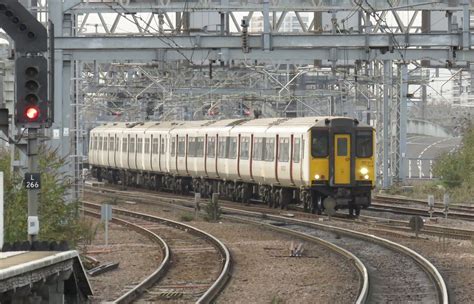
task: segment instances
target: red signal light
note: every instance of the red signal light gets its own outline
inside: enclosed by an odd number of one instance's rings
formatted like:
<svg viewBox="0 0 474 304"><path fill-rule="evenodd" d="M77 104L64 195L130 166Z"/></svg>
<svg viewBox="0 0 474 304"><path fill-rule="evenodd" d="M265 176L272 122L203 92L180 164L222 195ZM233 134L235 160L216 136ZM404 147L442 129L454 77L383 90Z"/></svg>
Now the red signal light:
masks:
<svg viewBox="0 0 474 304"><path fill-rule="evenodd" d="M38 119L40 114L39 111L38 107L34 106L27 107L25 114L26 118L30 121L34 121Z"/></svg>

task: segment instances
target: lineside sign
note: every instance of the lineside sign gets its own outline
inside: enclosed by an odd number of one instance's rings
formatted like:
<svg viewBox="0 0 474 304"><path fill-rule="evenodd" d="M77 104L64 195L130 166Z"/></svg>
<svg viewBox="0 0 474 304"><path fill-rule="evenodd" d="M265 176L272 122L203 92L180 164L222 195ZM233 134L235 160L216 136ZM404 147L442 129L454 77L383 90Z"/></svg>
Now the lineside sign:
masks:
<svg viewBox="0 0 474 304"><path fill-rule="evenodd" d="M24 181L24 185L27 190L34 190L41 189L41 182L40 173L25 173Z"/></svg>

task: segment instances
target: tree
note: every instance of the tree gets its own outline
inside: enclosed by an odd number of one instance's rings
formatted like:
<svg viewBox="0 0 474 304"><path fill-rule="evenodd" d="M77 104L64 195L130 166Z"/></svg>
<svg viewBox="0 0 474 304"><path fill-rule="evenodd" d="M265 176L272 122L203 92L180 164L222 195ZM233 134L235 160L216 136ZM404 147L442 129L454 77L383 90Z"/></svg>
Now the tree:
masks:
<svg viewBox="0 0 474 304"><path fill-rule="evenodd" d="M79 219L78 206L77 202L65 202L64 197L70 186L69 179L58 170L66 163L64 159L58 158L56 152L41 146L39 154L39 172L41 172L41 180L42 184L38 198L39 207L38 214L40 223L39 240L66 240L74 245L85 235L90 228ZM4 171L5 189L5 242L11 242L27 240L27 190L24 189L22 181L23 177L17 173L11 172L10 167L11 159L10 154L6 151L1 152L0 171Z"/></svg>
<svg viewBox="0 0 474 304"><path fill-rule="evenodd" d="M434 174L440 177L440 181L451 191L461 187L465 191L469 191L474 189L470 189L474 186L474 129L472 124L466 128L463 138L461 147L455 152L445 154L440 156L434 164Z"/></svg>

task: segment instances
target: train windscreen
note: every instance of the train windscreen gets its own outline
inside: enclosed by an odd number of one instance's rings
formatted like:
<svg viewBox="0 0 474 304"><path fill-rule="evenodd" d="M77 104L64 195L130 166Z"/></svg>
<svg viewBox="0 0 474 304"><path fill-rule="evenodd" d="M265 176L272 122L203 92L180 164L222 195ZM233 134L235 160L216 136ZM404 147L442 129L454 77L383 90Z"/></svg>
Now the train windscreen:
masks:
<svg viewBox="0 0 474 304"><path fill-rule="evenodd" d="M365 158L366 157L371 157L373 153L373 138L372 131L368 130L369 131L359 131L357 132L356 145L356 156L359 157Z"/></svg>
<svg viewBox="0 0 474 304"><path fill-rule="evenodd" d="M313 130L312 133L311 150L313 158L314 157L327 157L329 153L329 140L328 131L326 130Z"/></svg>

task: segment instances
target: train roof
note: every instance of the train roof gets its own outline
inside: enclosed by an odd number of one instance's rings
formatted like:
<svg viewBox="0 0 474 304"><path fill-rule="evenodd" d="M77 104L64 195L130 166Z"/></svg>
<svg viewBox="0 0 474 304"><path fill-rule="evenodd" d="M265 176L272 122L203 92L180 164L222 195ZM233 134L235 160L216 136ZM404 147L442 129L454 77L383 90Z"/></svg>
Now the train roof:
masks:
<svg viewBox="0 0 474 304"><path fill-rule="evenodd" d="M319 117L275 118L243 119L208 120L194 121L169 121L147 122L119 122L107 123L93 129L98 130L116 128L131 129L138 132L149 130L151 131L164 129L168 130L191 129L198 129L205 128L206 130L219 129L231 129L235 127L239 129L255 128L260 129L268 129L277 130L275 129L286 128L299 129L299 131L308 130L312 127L325 126L332 122L351 121L355 121L353 118L337 116L323 116ZM358 125L364 127L371 127L363 122L357 122Z"/></svg>

